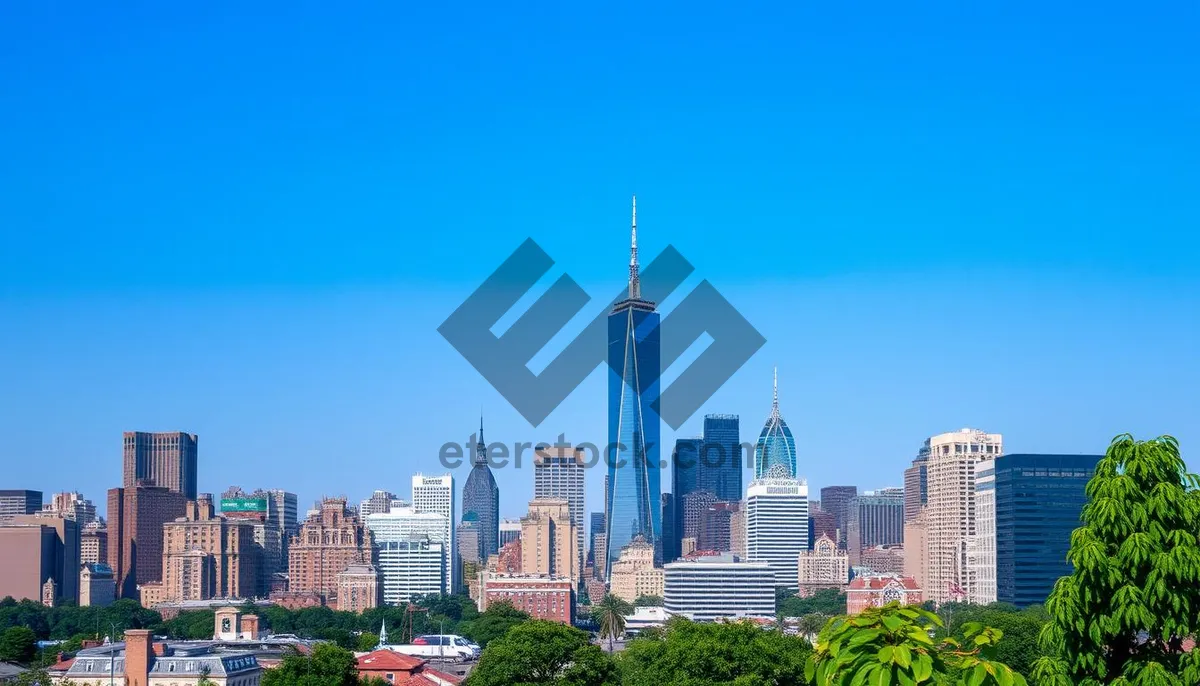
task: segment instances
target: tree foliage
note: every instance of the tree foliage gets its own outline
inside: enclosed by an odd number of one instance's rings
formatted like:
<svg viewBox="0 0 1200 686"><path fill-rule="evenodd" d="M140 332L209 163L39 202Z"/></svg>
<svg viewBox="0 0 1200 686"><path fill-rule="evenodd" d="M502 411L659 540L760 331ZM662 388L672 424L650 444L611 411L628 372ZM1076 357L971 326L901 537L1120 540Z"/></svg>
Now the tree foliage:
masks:
<svg viewBox="0 0 1200 686"><path fill-rule="evenodd" d="M995 657L1027 678L1031 677L1034 663L1042 654L1038 645L1039 633L1049 619L1042 605L1021 609L1006 603L993 603L985 606L965 604L953 604L948 612L949 620L945 631L938 634L952 636L962 641L968 640L963 630L966 625L978 624L999 629L1004 634L995 647Z"/></svg>
<svg viewBox="0 0 1200 686"><path fill-rule="evenodd" d="M136 601L127 599L118 600L107 607L81 607L66 604L48 607L31 600L15 601L10 597L0 600L0 632L12 627L24 627L33 631L38 640L63 640L78 636L97 637L106 636L115 630L118 635L129 629L152 629L162 624L162 618L158 613L141 607ZM209 630L210 637L212 626L210 619Z"/></svg>
<svg viewBox="0 0 1200 686"><path fill-rule="evenodd" d="M538 620L524 622L514 627L504 635L492 641L485 649L479 662L463 686L497 686L551 684L558 686L601 686L618 683L616 668L611 657L590 643L588 634L577 629L552 622Z"/></svg>
<svg viewBox="0 0 1200 686"><path fill-rule="evenodd" d="M679 618L670 620L662 631L646 632L630 641L617 658L623 684L627 686L690 686L702 684L736 684L740 686L799 686L807 683L804 674L805 662L812 650L808 642L798 637L785 636L779 631L766 631L749 622L711 623L701 624Z"/></svg>
<svg viewBox="0 0 1200 686"><path fill-rule="evenodd" d="M320 643L314 646L311 655L304 655L296 652L286 655L278 667L264 671L261 686L360 686L355 659L352 653L335 645L327 643Z"/></svg>
<svg viewBox="0 0 1200 686"><path fill-rule="evenodd" d="M847 607L845 594L835 589L820 589L809 597L787 596L777 599L778 614L782 617L802 617L808 614L818 614L830 617L845 614Z"/></svg>
<svg viewBox="0 0 1200 686"><path fill-rule="evenodd" d="M531 619L528 614L516 609L509 603L505 601L490 603L486 611L472 620L462 623L458 628L458 632L485 648L494 640L503 636L513 627Z"/></svg>
<svg viewBox="0 0 1200 686"><path fill-rule="evenodd" d="M592 609L593 618L599 626L601 639L608 638L611 650L612 642L624 633L626 624L626 617L634 611L633 606L621 598L607 593L600 603L596 604Z"/></svg>
<svg viewBox="0 0 1200 686"><path fill-rule="evenodd" d="M937 640L930 635L943 625L937 615L916 607L905 607L893 603L881 608L871 608L856 616L833 618L821 632L816 649L806 666L805 677L817 686L875 685L879 686L958 683L967 686L1026 686L1026 678L995 658L995 648L1002 635L1000 630L973 623L962 625L963 641L948 637Z"/></svg>
<svg viewBox="0 0 1200 686"><path fill-rule="evenodd" d="M1176 439L1168 436L1141 442L1126 434L1115 437L1086 487L1088 499L1082 514L1082 526L1073 532L1068 557L1075 571L1057 582L1045 606L1051 619L1041 634L1042 649L1048 655L1039 660L1034 672L1039 683L1049 686L1116 684L1192 685L1200 683L1200 654L1183 652L1184 641L1200 629L1200 477L1187 472Z"/></svg>
<svg viewBox="0 0 1200 686"><path fill-rule="evenodd" d="M0 661L16 663L27 665L32 662L37 653L37 637L33 630L18 626L6 629L0 636Z"/></svg>
<svg viewBox="0 0 1200 686"><path fill-rule="evenodd" d="M661 596L653 595L644 595L636 598L633 604L636 607L658 607L663 605L663 599Z"/></svg>

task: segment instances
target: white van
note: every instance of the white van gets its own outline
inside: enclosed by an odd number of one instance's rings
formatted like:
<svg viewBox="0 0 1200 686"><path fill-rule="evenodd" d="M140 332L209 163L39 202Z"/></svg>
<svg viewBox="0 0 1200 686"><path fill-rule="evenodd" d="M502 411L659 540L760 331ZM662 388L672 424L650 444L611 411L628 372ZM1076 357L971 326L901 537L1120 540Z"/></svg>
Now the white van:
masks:
<svg viewBox="0 0 1200 686"><path fill-rule="evenodd" d="M412 644L391 646L396 651L404 654L426 658L443 658L448 660L461 661L472 660L478 658L481 651L480 646L463 637L455 635L423 635L415 638Z"/></svg>

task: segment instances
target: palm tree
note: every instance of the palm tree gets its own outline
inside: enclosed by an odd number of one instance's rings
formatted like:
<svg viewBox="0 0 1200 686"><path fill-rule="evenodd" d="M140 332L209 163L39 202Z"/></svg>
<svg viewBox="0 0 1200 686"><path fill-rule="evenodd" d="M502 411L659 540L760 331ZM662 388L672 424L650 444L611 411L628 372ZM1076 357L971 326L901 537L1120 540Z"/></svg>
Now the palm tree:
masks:
<svg viewBox="0 0 1200 686"><path fill-rule="evenodd" d="M634 609L632 605L626 601L611 594L606 594L601 602L593 606L592 615L599 625L601 639L608 637L609 643L609 652L613 652L613 641L620 635L624 633L626 622L626 616L632 613Z"/></svg>
<svg viewBox="0 0 1200 686"><path fill-rule="evenodd" d="M810 642L814 642L814 639L824 626L827 617L818 613L809 613L800 617L798 624L798 628L801 634L805 636Z"/></svg>

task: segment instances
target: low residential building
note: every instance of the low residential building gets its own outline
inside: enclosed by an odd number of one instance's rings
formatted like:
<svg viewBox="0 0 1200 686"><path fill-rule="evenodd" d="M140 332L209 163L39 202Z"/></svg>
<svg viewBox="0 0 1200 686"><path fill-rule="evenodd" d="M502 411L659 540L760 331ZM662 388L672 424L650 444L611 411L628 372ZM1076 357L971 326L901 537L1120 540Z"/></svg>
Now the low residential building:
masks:
<svg viewBox="0 0 1200 686"><path fill-rule="evenodd" d="M849 558L845 551L839 549L835 540L823 532L815 542L812 550L801 551L798 560L798 596L809 597L819 590L826 589L843 590L849 581Z"/></svg>
<svg viewBox="0 0 1200 686"><path fill-rule="evenodd" d="M91 606L106 607L114 602L116 589L115 576L112 569L105 563L88 563L81 565L79 576L79 607Z"/></svg>
<svg viewBox="0 0 1200 686"><path fill-rule="evenodd" d="M481 594L480 612L485 611L490 604L500 601L507 601L517 609L527 613L533 618L553 621L569 625L575 620L575 583L573 578L522 574L509 575L486 572L481 575Z"/></svg>
<svg viewBox="0 0 1200 686"><path fill-rule="evenodd" d="M664 607L669 614L683 616L696 621L709 621L740 618L775 618L775 572L768 562L746 562L726 553L670 563L664 566Z"/></svg>
<svg viewBox="0 0 1200 686"><path fill-rule="evenodd" d="M149 630L127 630L123 642L81 649L62 674L51 678L57 684L69 682L78 686L103 686L111 683L114 677L131 686L195 686L205 679L217 686L259 686L263 670L253 651L232 649L206 642L183 642L171 644L154 644Z"/></svg>
<svg viewBox="0 0 1200 686"><path fill-rule="evenodd" d="M864 576L853 579L846 591L847 601L847 613L852 616L872 607L879 607L896 601L901 605L917 605L923 602L922 591L912 577L892 576Z"/></svg>
<svg viewBox="0 0 1200 686"><path fill-rule="evenodd" d="M462 682L463 678L431 668L425 660L386 649L380 649L372 652L356 655L356 666L360 680L377 679L390 684L402 684L406 686L455 686Z"/></svg>

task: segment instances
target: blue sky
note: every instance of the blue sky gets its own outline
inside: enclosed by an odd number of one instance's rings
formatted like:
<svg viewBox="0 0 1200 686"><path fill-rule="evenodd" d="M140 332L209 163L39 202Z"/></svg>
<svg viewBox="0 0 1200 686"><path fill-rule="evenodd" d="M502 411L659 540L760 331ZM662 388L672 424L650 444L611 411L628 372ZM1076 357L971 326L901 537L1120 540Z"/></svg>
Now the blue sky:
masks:
<svg viewBox="0 0 1200 686"><path fill-rule="evenodd" d="M321 3L102 8L35 3L0 7L0 488L82 489L97 501L119 481L121 430L186 430L200 434L201 489L219 492L232 483L361 498L377 487L407 495L411 472L435 472L441 443L468 440L483 407L491 441L605 438L604 382L598 371L541 426L532 429L436 334L436 326L527 236L559 261L540 287L567 271L600 301L622 285L627 258L628 196L637 192L643 256L674 244L766 336L768 343L703 409L741 414L743 440L754 440L769 410L771 366L779 364L783 414L797 435L801 469L812 485L893 486L924 436L971 425L1005 434L1008 451L1101 451L1112 435L1174 433L1192 455L1200 434L1200 94L1196 4L1053 6L1020 2L995 6L867 4L834 6L609 3L602 6L399 3L351 10ZM503 515L518 516L532 491L529 469L499 472ZM589 509L599 509L599 471L589 476Z"/></svg>

